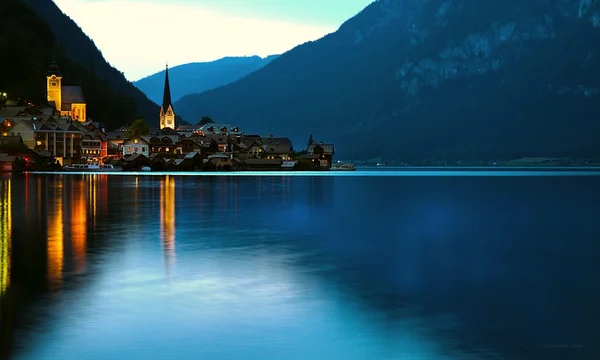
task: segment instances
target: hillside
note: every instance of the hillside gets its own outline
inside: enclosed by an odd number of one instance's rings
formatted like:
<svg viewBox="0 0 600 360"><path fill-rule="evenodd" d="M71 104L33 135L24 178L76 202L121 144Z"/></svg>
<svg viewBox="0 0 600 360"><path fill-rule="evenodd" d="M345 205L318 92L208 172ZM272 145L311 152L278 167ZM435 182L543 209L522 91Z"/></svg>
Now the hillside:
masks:
<svg viewBox="0 0 600 360"><path fill-rule="evenodd" d="M23 0L49 25L54 34L55 40L64 50L65 56L88 71L93 73L100 80L106 81L111 88L122 96L133 99L141 116L153 124L158 122L159 106L150 100L130 82L126 79L122 73L108 64L93 42L74 21L61 11L52 0Z"/></svg>
<svg viewBox="0 0 600 360"><path fill-rule="evenodd" d="M54 57L60 65L64 78L65 85L81 85L88 105L88 113L91 118L103 122L110 128L118 127L136 118L137 114L136 105L132 99L115 91L108 81L99 79L91 74L87 69L73 61L65 54L61 45L56 39L53 31L46 21L42 19L24 2L20 0L5 0L0 3L0 48L6 56L0 56L0 91L5 92L12 98L24 98L39 104L46 102L46 73L48 65Z"/></svg>
<svg viewBox="0 0 600 360"><path fill-rule="evenodd" d="M431 158L464 159L497 159L530 156L600 156L600 121L600 64L597 46L600 42L600 2L589 0L511 0L488 2L473 0L378 0L345 23L335 32L317 41L301 45L282 55L263 68L232 84L197 95L186 96L173 105L183 117L200 111L221 122L234 123L251 132L291 135L298 148L311 132L317 140L336 142L336 155L360 159L382 157L386 159L418 161Z"/></svg>
<svg viewBox="0 0 600 360"><path fill-rule="evenodd" d="M277 57L277 54L263 58L258 56L244 57L227 57L211 62L205 62L191 63L169 68L169 74L173 101L177 101L185 95L199 93L225 85L240 79L245 76L263 67ZM162 94L165 74L164 70L134 82L132 83L145 94L154 102L160 104L162 101L163 92ZM187 119L193 122L198 119Z"/></svg>

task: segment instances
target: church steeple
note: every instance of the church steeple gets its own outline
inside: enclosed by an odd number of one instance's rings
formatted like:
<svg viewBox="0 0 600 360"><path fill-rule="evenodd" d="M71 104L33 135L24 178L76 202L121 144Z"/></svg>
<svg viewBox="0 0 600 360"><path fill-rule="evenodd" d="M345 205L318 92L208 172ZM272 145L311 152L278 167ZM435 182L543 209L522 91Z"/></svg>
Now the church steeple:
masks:
<svg viewBox="0 0 600 360"><path fill-rule="evenodd" d="M163 100L162 105L160 111L160 129L167 128L175 129L175 115L172 104L169 79L168 72L168 65L167 63L165 73L165 82L164 87Z"/></svg>

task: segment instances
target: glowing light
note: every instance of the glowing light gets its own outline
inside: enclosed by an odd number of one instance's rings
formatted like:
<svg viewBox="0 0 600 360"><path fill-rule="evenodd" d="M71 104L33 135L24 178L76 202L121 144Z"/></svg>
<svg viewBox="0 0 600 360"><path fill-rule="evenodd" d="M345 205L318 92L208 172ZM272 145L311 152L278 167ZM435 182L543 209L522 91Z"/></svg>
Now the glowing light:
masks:
<svg viewBox="0 0 600 360"><path fill-rule="evenodd" d="M52 210L48 212L48 234L47 245L48 267L48 282L51 287L56 287L60 286L62 279L64 256L64 243L63 220L63 202L62 179L58 179L56 182L55 205Z"/></svg>
<svg viewBox="0 0 600 360"><path fill-rule="evenodd" d="M160 229L162 242L168 268L173 264L175 257L175 179L169 176L167 176L160 180Z"/></svg>
<svg viewBox="0 0 600 360"><path fill-rule="evenodd" d="M84 180L73 181L73 198L72 205L71 228L71 236L74 258L75 258L76 268L78 272L84 270L85 266L86 258L87 221L87 215L86 192Z"/></svg>
<svg viewBox="0 0 600 360"><path fill-rule="evenodd" d="M0 197L1 201L0 206L0 296L8 289L10 283L11 253L12 220L11 215L11 179L9 179L4 181L0 182Z"/></svg>

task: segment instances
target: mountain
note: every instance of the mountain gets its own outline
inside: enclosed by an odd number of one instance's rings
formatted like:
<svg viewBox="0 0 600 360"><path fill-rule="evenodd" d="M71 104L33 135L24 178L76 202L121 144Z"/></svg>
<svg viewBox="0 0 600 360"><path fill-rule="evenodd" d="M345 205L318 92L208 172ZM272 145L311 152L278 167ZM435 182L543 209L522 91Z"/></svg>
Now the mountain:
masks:
<svg viewBox="0 0 600 360"><path fill-rule="evenodd" d="M297 148L303 147L310 133L319 141L330 141L336 143L336 155L358 159L382 157L387 159L418 161L433 158L460 159L494 159L528 156L600 156L600 50L600 0L506 0L498 1L460 0L380 0L374 2L331 34L296 47L255 72L231 84L196 95L187 95L173 105L183 117L199 113L211 116L215 121L235 124L250 132L291 135Z"/></svg>
<svg viewBox="0 0 600 360"><path fill-rule="evenodd" d="M120 96L133 99L139 113L147 121L153 124L158 122L159 106L150 100L130 82L124 77L123 73L111 66L103 57L100 51L91 40L74 21L61 11L52 0L23 0L48 24L54 35L55 40L64 51L65 57L78 64L100 80L105 82Z"/></svg>
<svg viewBox="0 0 600 360"><path fill-rule="evenodd" d="M242 57L227 57L211 62L203 62L191 63L169 68L169 74L172 92L172 97L175 102L185 95L198 93L225 85L235 81L263 67L279 56L273 55L264 58L258 56ZM159 103L162 101L162 92L165 75L164 70L134 82L132 83L145 94L154 102ZM193 117L190 121L196 121Z"/></svg>
<svg viewBox="0 0 600 360"><path fill-rule="evenodd" d="M136 103L129 97L117 91L107 80L101 79L67 55L49 24L36 13L26 2L19 0L5 0L0 3L0 48L6 56L0 56L0 92L6 92L10 98L21 98L40 104L46 103L46 70L54 57L59 64L66 85L81 85L88 105L87 110L89 116L96 120L104 122L109 129L119 127L135 119L138 114ZM93 59L98 63L104 61L101 56Z"/></svg>

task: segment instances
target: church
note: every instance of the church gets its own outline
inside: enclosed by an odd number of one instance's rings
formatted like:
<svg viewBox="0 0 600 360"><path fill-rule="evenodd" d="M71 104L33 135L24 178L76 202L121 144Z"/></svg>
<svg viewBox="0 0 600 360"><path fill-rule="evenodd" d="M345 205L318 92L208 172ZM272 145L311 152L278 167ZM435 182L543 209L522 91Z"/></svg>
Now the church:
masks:
<svg viewBox="0 0 600 360"><path fill-rule="evenodd" d="M86 104L81 86L63 86L62 81L62 74L57 63L53 60L49 67L46 75L47 79L47 101L54 106L57 112L62 116L68 116L75 120L82 122L86 122L87 117L86 110Z"/></svg>
<svg viewBox="0 0 600 360"><path fill-rule="evenodd" d="M170 85L169 81L168 68L167 64L165 74L165 80L163 97L163 101L160 109L159 122L161 130L165 128L169 128L174 130L176 128L175 123L175 115L171 99Z"/></svg>

